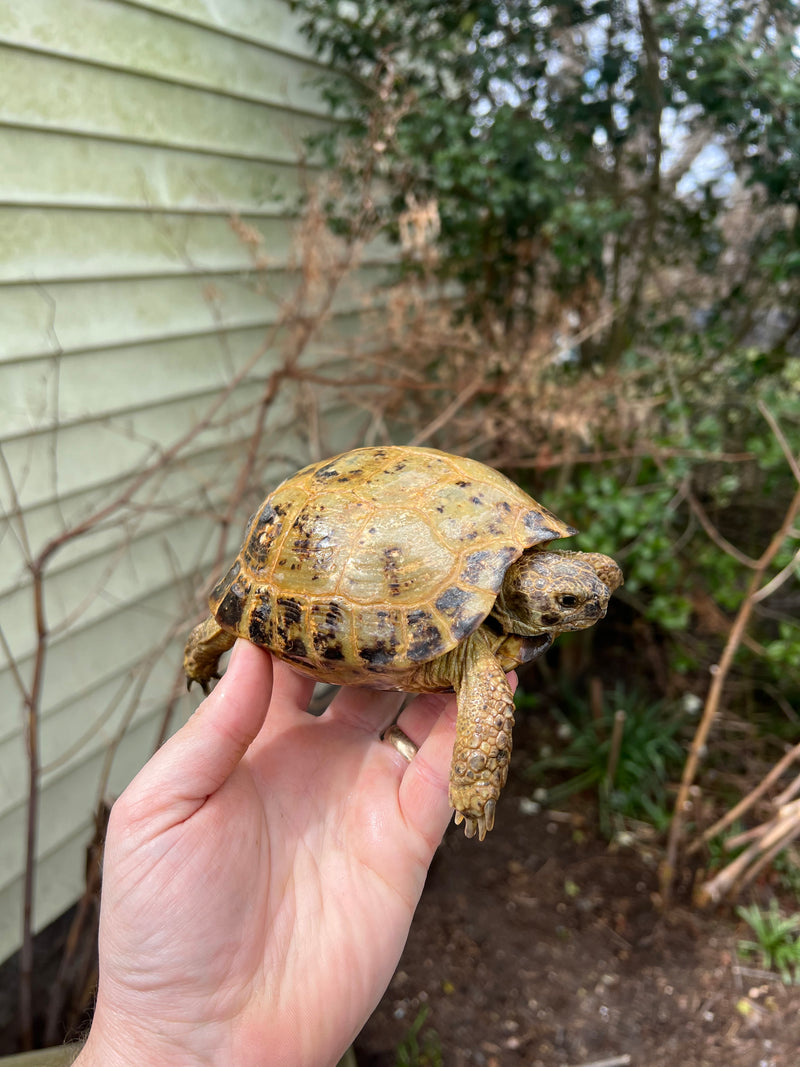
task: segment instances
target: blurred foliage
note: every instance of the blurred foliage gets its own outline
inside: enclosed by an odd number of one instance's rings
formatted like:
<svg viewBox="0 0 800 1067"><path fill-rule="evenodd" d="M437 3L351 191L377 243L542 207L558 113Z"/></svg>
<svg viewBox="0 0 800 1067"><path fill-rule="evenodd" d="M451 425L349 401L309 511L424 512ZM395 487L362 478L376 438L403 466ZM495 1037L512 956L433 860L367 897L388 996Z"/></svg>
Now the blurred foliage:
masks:
<svg viewBox="0 0 800 1067"><path fill-rule="evenodd" d="M684 758L684 749L680 738L683 720L679 710L617 685L600 716L593 716L582 699L562 693L563 708L551 707L550 712L557 724L557 735L566 742L560 751L546 754L526 769L526 777L541 787L537 792L548 806L558 806L575 793L589 789L597 790L600 828L610 838L615 831L615 815L650 822L660 831L666 830L670 816L670 800L667 787L679 774ZM612 780L608 775L616 711L624 711L625 717ZM556 772L562 781L545 789L542 784Z"/></svg>
<svg viewBox="0 0 800 1067"><path fill-rule="evenodd" d="M463 307L476 318L499 312L507 329L534 324L540 287L569 296L591 284L605 289L617 308L615 324L596 347L605 359L619 357L653 308L644 291L658 268L674 266L707 280L706 309L742 325L754 309L742 296L766 284L796 287L800 278L800 248L796 207L800 178L800 121L796 0L632 4L624 0L564 0L532 6L525 0L369 0L292 0L319 55L346 77L324 81L325 92L341 123L318 142L343 175L359 183L367 166L385 181L374 206L378 220L395 238L408 203L435 202L439 217L438 274L461 282L469 296ZM761 211L746 234L732 234L727 210L732 191L756 190ZM745 237L724 288L711 292L737 236ZM694 292L685 310L670 302L665 310L691 320ZM339 226L347 229L346 199L335 205ZM746 263L758 267L757 278L741 267Z"/></svg>
<svg viewBox="0 0 800 1067"><path fill-rule="evenodd" d="M444 1060L440 1040L436 1031L426 1024L430 1011L427 1005L423 1005L398 1046L395 1059L396 1067L442 1067Z"/></svg>
<svg viewBox="0 0 800 1067"><path fill-rule="evenodd" d="M800 928L800 915L796 914L784 917L776 899L772 897L768 908L761 908L757 905L741 906L736 909L737 913L750 927L756 940L741 939L737 944L737 951L741 957L756 955L763 970L776 970L786 984L800 982L800 939L797 935Z"/></svg>

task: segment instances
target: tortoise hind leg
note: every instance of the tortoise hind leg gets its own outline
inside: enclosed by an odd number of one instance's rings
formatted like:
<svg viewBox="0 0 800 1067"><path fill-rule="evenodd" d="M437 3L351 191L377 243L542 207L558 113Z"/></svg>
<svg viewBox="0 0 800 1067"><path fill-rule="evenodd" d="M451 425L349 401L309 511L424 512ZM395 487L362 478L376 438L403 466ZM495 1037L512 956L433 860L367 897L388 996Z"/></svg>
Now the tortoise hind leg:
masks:
<svg viewBox="0 0 800 1067"><path fill-rule="evenodd" d="M185 647L183 664L187 680L187 688L191 688L193 682L199 683L204 692L208 693L211 680L218 677L218 664L220 656L231 648L236 641L236 637L221 628L213 617L210 616L191 631Z"/></svg>
<svg viewBox="0 0 800 1067"><path fill-rule="evenodd" d="M459 676L455 681L458 706L456 733L451 769L449 797L455 811L455 823L465 822L465 835L470 838L477 833L481 841L493 826L497 799L506 781L512 746L512 731L514 720L513 696L504 671L491 649L490 639L480 628L465 643L460 650L463 656Z"/></svg>

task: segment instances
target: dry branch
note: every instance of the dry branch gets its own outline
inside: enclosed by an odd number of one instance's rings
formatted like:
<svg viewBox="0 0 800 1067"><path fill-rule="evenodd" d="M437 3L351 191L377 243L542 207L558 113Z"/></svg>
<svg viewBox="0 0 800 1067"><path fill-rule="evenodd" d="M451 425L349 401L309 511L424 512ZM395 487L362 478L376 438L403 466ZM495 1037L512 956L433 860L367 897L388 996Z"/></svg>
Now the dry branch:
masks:
<svg viewBox="0 0 800 1067"><path fill-rule="evenodd" d="M682 846L685 821L690 804L690 794L705 748L710 731L718 713L725 683L737 651L743 640L749 620L762 588L764 576L792 530L800 508L800 467L790 451L786 440L775 419L764 405L759 401L759 409L779 442L798 484L797 489L778 528L764 551L755 563L744 597L734 620L719 662L712 669L712 680L699 724L694 736L683 772L670 829L666 853L660 869L660 887L663 905L669 904L679 851ZM764 842L763 847L771 847Z"/></svg>

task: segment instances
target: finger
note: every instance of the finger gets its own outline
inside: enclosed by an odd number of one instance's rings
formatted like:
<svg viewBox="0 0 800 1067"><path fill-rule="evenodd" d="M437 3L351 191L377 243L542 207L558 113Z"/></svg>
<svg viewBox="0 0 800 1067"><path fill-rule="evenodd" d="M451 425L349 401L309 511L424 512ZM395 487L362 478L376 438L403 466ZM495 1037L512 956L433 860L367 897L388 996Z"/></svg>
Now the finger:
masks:
<svg viewBox="0 0 800 1067"><path fill-rule="evenodd" d="M400 806L407 823L421 833L432 852L441 840L452 813L449 797L450 768L456 732L457 704L454 694L437 693L420 695L404 709L398 720L398 725L419 746L419 750L403 774L399 795ZM507 676L512 692L516 690L518 679L516 673L512 671Z"/></svg>
<svg viewBox="0 0 800 1067"><path fill-rule="evenodd" d="M448 701L452 700L452 694L442 693L430 693L417 696L407 704L398 717L397 724L403 731L418 747L422 745L447 705Z"/></svg>
<svg viewBox="0 0 800 1067"><path fill-rule="evenodd" d="M273 659L273 700L282 710L291 711L299 710L306 712L312 696L315 684L314 680L296 670L289 664L278 659Z"/></svg>
<svg viewBox="0 0 800 1067"><path fill-rule="evenodd" d="M381 691L357 687L342 687L322 717L340 724L347 725L376 737L394 720L406 697L404 693L392 691Z"/></svg>
<svg viewBox="0 0 800 1067"><path fill-rule="evenodd" d="M227 670L209 697L204 700L187 724L165 743L140 772L123 795L129 808L141 809L148 817L158 811L168 811L175 822L186 818L227 781L263 725L269 705L272 687L272 663L269 654L246 641L238 640L235 646Z"/></svg>
<svg viewBox="0 0 800 1067"><path fill-rule="evenodd" d="M450 766L455 738L456 720L456 703L454 695L448 695L443 702L440 695L427 695L421 698L414 714L418 716L416 725L424 727L423 718L433 713L438 705L440 712L433 723L413 760L409 763L400 783L399 796L400 808L407 825L422 836L432 854L442 837L452 814L452 809L448 797Z"/></svg>

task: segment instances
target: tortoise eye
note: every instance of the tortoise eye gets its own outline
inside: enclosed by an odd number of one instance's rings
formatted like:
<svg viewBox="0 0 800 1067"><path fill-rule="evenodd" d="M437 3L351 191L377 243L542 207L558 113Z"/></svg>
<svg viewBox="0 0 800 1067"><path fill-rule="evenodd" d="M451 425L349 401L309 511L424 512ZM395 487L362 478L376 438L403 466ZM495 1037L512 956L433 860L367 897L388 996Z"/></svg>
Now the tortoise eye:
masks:
<svg viewBox="0 0 800 1067"><path fill-rule="evenodd" d="M562 606L568 608L575 607L578 602L578 598L574 595L570 594L566 594L561 597L560 602Z"/></svg>

